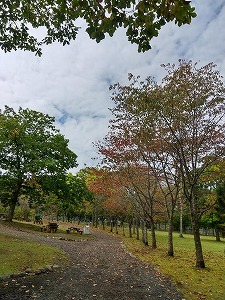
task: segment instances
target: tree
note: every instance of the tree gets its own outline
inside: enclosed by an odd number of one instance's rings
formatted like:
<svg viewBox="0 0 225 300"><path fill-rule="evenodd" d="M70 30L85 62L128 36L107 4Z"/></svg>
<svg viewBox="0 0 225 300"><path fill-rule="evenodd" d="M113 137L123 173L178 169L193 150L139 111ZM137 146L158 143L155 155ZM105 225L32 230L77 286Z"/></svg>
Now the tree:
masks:
<svg viewBox="0 0 225 300"><path fill-rule="evenodd" d="M201 268L205 267L200 238L199 229L199 222L202 214L207 210L207 206L202 211L202 199L199 193L199 187L201 184L201 176L206 172L207 168L215 162L224 157L224 148L225 128L224 124L225 108L225 88L220 75L213 63L207 65L199 68L194 64L191 61L187 62L180 60L178 68L173 65L164 66L169 74L164 78L162 86L158 90L158 104L155 110L159 115L159 121L158 126L165 128L164 135L165 142L170 146L171 152L176 160L182 183L184 196L189 205L195 244L196 256L196 266ZM208 209L212 205L209 204Z"/></svg>
<svg viewBox="0 0 225 300"><path fill-rule="evenodd" d="M220 241L220 232L221 230L223 235L222 227L225 222L225 173L224 171L225 161L221 160L211 166L207 170L207 172L203 178L204 185L213 193L214 198L214 202L210 210L201 219L201 223L207 227L215 229L216 239L218 241Z"/></svg>
<svg viewBox="0 0 225 300"><path fill-rule="evenodd" d="M196 251L196 266L201 268L205 267L199 231L199 224L202 214L211 208L212 204L206 193L202 194L202 176L206 173L209 166L224 158L224 150L225 128L224 120L225 114L225 88L220 75L213 63L199 68L191 62L180 60L178 67L169 64L163 66L169 74L158 85L150 76L144 81L129 74L131 84L127 86L116 85L112 86L113 92L113 99L116 105L113 110L114 118L111 122L111 127L122 142L117 141L120 151L116 163L120 163L121 157L127 156L131 161L139 154L139 161L144 161L150 166L157 162L155 170L162 172L165 181L165 170L167 174L170 168L173 174L178 177L177 187L182 186L182 193L189 206ZM134 141L132 151L127 152L128 146L123 142L126 138ZM167 168L163 170L158 159L158 154ZM138 136L138 143L133 139L134 134ZM124 149L119 145L125 144Z"/></svg>
<svg viewBox="0 0 225 300"><path fill-rule="evenodd" d="M155 86L151 86L153 92L149 92L148 81L142 85L144 102L146 103L147 110L152 112L156 116L155 121L155 127L160 129L159 133L162 141L167 145L168 152L173 158L176 163L182 185L184 196L189 206L190 211L195 244L196 256L196 266L203 268L205 267L200 238L199 229L199 222L202 215L205 211L211 207L211 203L207 204L200 193L201 178L209 166L224 157L224 148L225 128L224 124L225 104L225 89L219 73L215 68L215 64L211 63L205 66L198 68L196 64L180 60L178 68L174 65L168 65L164 66L168 74L163 80L161 85ZM145 117L145 125L148 126L149 117ZM148 86L148 94L146 95L146 86Z"/></svg>
<svg viewBox="0 0 225 300"><path fill-rule="evenodd" d="M81 176L79 176L80 172L79 171L76 175L72 175L70 172L66 177L66 184L68 188L68 195L63 203L64 211L67 212L67 220L69 221L70 217L73 215L78 215L80 220L81 216L85 217L85 205L84 201L86 201L91 202L93 199L93 195L91 191L89 191L84 178Z"/></svg>
<svg viewBox="0 0 225 300"><path fill-rule="evenodd" d="M196 16L195 9L191 6L190 1L182 0L152 0L148 1L144 0L139 1L129 0L118 1L104 0L98 0L90 1L84 0L80 1L74 0L61 0L55 1L51 0L21 1L13 1L7 0L0 6L0 14L1 18L0 33L1 38L0 47L6 52L19 49L35 52L40 56L41 54L41 46L45 44L50 44L57 41L64 45L75 39L79 29L76 23L79 18L84 19L87 25L86 31L90 37L98 42L105 38L105 34L112 36L119 27L124 27L129 41L138 45L138 51L145 51L151 48L150 43L152 38L158 36L158 32L167 22L174 21L179 26L186 24L190 24L192 19ZM38 27L45 27L45 36L39 40L35 32Z"/></svg>
<svg viewBox="0 0 225 300"><path fill-rule="evenodd" d="M154 219L155 213L155 197L157 190L157 184L148 165L143 159L135 139L135 129L133 129L129 118L125 112L122 118L122 111L117 120L115 117L111 122L110 130L104 141L96 144L99 152L102 156L103 163L105 163L112 171L117 173L120 178L120 185L127 189L127 198L133 210L133 214L139 219L141 220L144 228L144 236L143 240L146 245L148 244L146 231L147 223L151 225L152 244L152 248L156 248L156 243ZM121 94L117 97L115 95L116 100L121 104L120 99ZM117 117L115 111L113 111L114 116Z"/></svg>
<svg viewBox="0 0 225 300"><path fill-rule="evenodd" d="M86 168L82 170L81 171L83 178L85 178L85 181L89 191L92 193L91 205L92 223L97 229L98 223L98 221L101 219L104 229L104 221L105 217L104 213L104 209L102 204L105 198L107 197L106 192L107 190L104 185L104 178L105 170L97 168L91 167L93 168Z"/></svg>
<svg viewBox="0 0 225 300"><path fill-rule="evenodd" d="M19 108L18 113L11 108L5 105L5 110L0 113L0 167L2 170L0 181L2 189L0 194L1 200L10 206L8 217L8 221L12 220L15 207L21 194L25 193L30 186L38 181L38 179L44 176L53 176L65 174L66 170L77 166L76 160L77 155L68 148L68 140L65 139L54 126L54 118L32 110Z"/></svg>

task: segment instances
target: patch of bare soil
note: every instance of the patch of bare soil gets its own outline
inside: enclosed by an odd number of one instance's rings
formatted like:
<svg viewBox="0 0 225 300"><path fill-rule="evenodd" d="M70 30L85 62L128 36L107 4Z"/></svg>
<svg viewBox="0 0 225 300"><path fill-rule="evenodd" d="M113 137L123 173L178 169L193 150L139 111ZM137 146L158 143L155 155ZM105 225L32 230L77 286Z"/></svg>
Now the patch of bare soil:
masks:
<svg viewBox="0 0 225 300"><path fill-rule="evenodd" d="M10 229L0 224L0 232L34 240L52 245L66 252L70 258L70 264L48 273L42 273L38 275L26 276L6 279L0 282L0 300L23 300L27 299L48 300L89 300L93 299L102 300L136 300L149 299L178 300L183 299L182 295L172 284L168 279L160 274L152 267L139 261L124 250L119 238L97 231L94 232L95 238L80 242L76 241L68 241L50 238L46 238L36 234L23 232Z"/></svg>

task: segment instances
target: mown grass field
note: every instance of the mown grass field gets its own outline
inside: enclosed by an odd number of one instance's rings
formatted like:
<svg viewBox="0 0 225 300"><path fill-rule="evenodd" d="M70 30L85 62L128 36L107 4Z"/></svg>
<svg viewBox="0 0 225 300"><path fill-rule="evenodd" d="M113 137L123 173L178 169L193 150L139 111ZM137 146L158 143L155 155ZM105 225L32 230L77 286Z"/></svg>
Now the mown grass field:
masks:
<svg viewBox="0 0 225 300"><path fill-rule="evenodd" d="M11 237L0 233L0 277L12 274L21 272L28 268L35 270L46 265L61 264L66 262L66 258L65 254L61 251L53 247L46 245L40 244L35 242L27 241L19 238Z"/></svg>
<svg viewBox="0 0 225 300"><path fill-rule="evenodd" d="M122 239L126 249L141 260L150 264L163 274L168 276L182 292L187 300L225 300L225 238L218 242L215 241L215 237L203 236L201 237L206 267L205 269L197 269L195 266L195 253L193 235L184 235L184 238L180 238L178 233L174 233L174 257L169 257L166 255L167 251L167 232L156 231L157 241L157 249L152 250L150 246L144 246L140 240L136 240L135 234L130 238L122 235L121 229L119 229L119 235ZM64 253L52 247L0 234L0 276L3 276L21 271L28 267L36 269L45 265L50 264L67 262ZM26 231L36 231L36 234L49 235L52 237L68 237L73 239L92 238L94 236L82 236L75 234L66 234L67 224L61 224L56 234L51 234L40 232L40 225L36 225L29 223L14 222L11 226L20 228ZM151 237L149 231L149 245L151 245ZM110 232L108 227L105 232Z"/></svg>
<svg viewBox="0 0 225 300"><path fill-rule="evenodd" d="M44 244L13 237L0 232L0 277L9 275L13 273L18 273L28 268L35 270L46 265L59 264L61 265L67 263L67 258L64 252L61 251L56 248ZM59 230L55 234L51 233L41 232L41 225L37 225L30 222L21 222L15 221L6 225L15 229L19 229L28 232L35 232L35 233L46 237L50 237L59 238L59 237L66 238L75 239L73 240L82 239L93 238L93 236L86 236L78 234L66 234L66 229L68 228L68 224L63 224L59 226Z"/></svg>
<svg viewBox="0 0 225 300"><path fill-rule="evenodd" d="M195 251L193 237L192 235L184 235L184 238L180 238L178 233L174 233L174 257L169 257L166 255L167 251L167 232L156 231L157 241L157 249L152 250L150 246L144 246L140 240L136 240L135 235L131 238L125 237L123 239L126 249L141 260L146 262L152 265L160 272L168 276L184 294L185 299L192 300L225 300L225 239L222 239L221 242L216 242L215 237L203 236L201 238L204 253L204 257L206 265L206 269L197 269L195 266ZM151 238L149 232L149 245L151 245Z"/></svg>

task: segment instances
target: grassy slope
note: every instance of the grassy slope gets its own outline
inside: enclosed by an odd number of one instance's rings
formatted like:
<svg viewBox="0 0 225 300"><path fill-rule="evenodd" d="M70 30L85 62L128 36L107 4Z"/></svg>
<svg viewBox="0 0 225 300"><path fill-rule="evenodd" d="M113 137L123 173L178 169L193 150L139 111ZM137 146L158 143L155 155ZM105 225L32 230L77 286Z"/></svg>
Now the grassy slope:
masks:
<svg viewBox="0 0 225 300"><path fill-rule="evenodd" d="M64 263L66 260L65 254L61 251L53 247L13 237L8 236L0 233L0 262L1 260L0 269L0 276L5 276L14 273L18 273L25 270L26 268L30 268L34 270L49 264L53 264Z"/></svg>
<svg viewBox="0 0 225 300"><path fill-rule="evenodd" d="M0 277L8 275L14 273L19 273L27 268L31 268L34 270L49 264L63 264L67 261L65 253L53 247L46 245L18 238L8 236L0 232ZM73 239L84 239L91 238L91 236L86 236L75 234L66 235L66 230L68 225L61 226L57 232L53 234L40 231L41 225L35 225L31 223L21 222L15 222L6 225L12 228L19 229L24 231L33 232L35 231L35 234L39 234L43 236L58 237L63 237Z"/></svg>
<svg viewBox="0 0 225 300"><path fill-rule="evenodd" d="M138 241L134 238L123 238L127 249L142 260L149 263L158 269L162 273L169 276L174 283L181 289L187 299L224 300L225 298L225 243L224 239L220 242L216 242L214 237L201 237L206 265L206 268L202 270L195 268L195 256L193 236L189 235L185 235L185 238L180 238L178 234L174 232L174 257L169 257L166 255L167 249L167 233L163 232L157 232L157 249L153 250L149 247L144 246L141 241Z"/></svg>
<svg viewBox="0 0 225 300"><path fill-rule="evenodd" d="M193 237L192 235L185 235L185 238L179 238L178 234L174 232L174 247L175 257L169 257L166 255L167 249L167 233L163 232L157 232L157 249L153 250L149 247L144 246L141 241L137 241L135 238L124 238L124 243L127 249L142 260L149 263L158 269L162 273L169 276L174 283L181 289L187 299L192 300L225 300L225 239L220 242L216 242L214 237L203 236L201 239L205 258L206 268L202 270L195 268L195 255ZM27 267L36 268L48 264L61 261L65 261L65 257L63 253L55 248L48 246L7 236L0 234L0 276L20 271ZM15 222L11 226L22 228L27 231L34 230L39 231L39 234L48 235L40 232L40 226L31 224L22 223L20 224ZM61 230L56 235L68 237L64 232L68 225L60 226ZM83 238L83 236L70 234L69 238ZM149 234L149 244L151 243Z"/></svg>

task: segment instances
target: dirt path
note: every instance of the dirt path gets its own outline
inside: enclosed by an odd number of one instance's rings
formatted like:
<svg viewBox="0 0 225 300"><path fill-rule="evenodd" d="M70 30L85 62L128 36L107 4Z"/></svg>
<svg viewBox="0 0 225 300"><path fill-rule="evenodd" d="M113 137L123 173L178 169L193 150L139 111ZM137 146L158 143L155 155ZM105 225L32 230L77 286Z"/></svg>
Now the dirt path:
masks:
<svg viewBox="0 0 225 300"><path fill-rule="evenodd" d="M66 299L71 300L89 300L93 299L100 300L137 300L148 299L179 300L183 298L179 291L170 283L170 281L161 275L153 268L137 260L124 250L120 241L117 237L97 231L93 234L97 237L83 242L76 242L47 238L35 234L12 230L4 227L0 223L0 232L4 232L9 234L50 244L64 250L71 258L71 262L69 267L61 268L54 272L11 279L0 282L0 300L20 300L25 299L52 300L62 300Z"/></svg>

